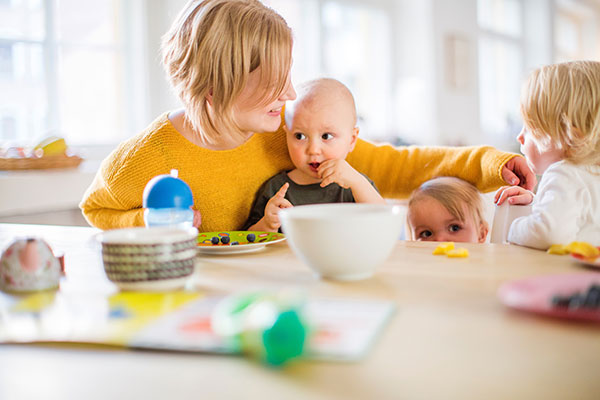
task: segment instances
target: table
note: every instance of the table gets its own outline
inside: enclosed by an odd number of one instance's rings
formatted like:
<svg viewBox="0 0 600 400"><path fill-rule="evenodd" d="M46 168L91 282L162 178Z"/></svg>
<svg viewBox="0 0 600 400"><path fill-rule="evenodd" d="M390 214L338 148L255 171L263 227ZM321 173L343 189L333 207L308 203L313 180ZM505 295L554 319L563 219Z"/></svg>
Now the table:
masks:
<svg viewBox="0 0 600 400"><path fill-rule="evenodd" d="M464 244L470 252L470 258L459 259L431 256L435 243L399 241L390 257L371 279L347 283L319 280L292 253L285 242L271 245L261 252L238 255L202 257L192 282L198 290L224 292L244 288L299 288L314 296L391 300L397 305L397 311L365 359L357 363L297 362L282 370L272 369L241 357L96 348L91 346L0 345L0 399L98 399L121 398L159 399L237 398L324 399L469 399L513 399L600 399L600 328L596 325L568 322L511 311L498 302L496 292L500 284L509 280L544 274L588 272L567 258L517 246L492 244ZM64 251L67 276L60 290L116 291L103 272L99 245L93 241L94 228L32 225L0 224L0 246L2 250L15 236L34 235L44 237L55 251Z"/></svg>

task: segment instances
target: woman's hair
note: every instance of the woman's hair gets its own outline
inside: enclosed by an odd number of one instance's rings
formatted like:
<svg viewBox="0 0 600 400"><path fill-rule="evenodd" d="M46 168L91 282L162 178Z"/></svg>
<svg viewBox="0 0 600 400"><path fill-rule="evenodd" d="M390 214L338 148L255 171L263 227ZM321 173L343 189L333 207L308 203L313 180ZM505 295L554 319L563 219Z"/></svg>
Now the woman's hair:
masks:
<svg viewBox="0 0 600 400"><path fill-rule="evenodd" d="M257 106L270 103L282 94L285 89L291 67L292 33L284 19L274 11L256 0L192 0L184 8L163 38L162 48L163 62L169 81L186 108L186 118L202 139L212 142L223 132L242 135L241 130L234 118L233 104L245 86L250 73L260 67L261 86L265 88L263 93L258 93Z"/></svg>
<svg viewBox="0 0 600 400"><path fill-rule="evenodd" d="M564 151L564 159L577 164L600 164L600 62L590 61L574 61L544 66L534 71L529 77L523 88L521 99L521 113L526 127L543 150L553 144Z"/></svg>
<svg viewBox="0 0 600 400"><path fill-rule="evenodd" d="M479 190L473 185L461 179L454 177L438 177L425 182L411 194L408 205L409 209L415 203L426 197L433 198L443 205L454 217L463 222L469 217L473 219L477 226L483 224L488 225L483 216L484 212L482 199ZM466 216L465 212L471 214Z"/></svg>

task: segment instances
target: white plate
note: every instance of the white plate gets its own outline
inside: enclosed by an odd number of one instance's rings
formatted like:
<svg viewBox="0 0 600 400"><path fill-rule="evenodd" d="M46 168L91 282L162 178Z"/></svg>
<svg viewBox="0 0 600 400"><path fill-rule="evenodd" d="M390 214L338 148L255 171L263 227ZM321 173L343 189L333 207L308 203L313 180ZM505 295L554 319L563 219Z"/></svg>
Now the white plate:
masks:
<svg viewBox="0 0 600 400"><path fill-rule="evenodd" d="M284 241L286 239L284 235L279 233L252 231L223 231L219 232L203 232L199 234L199 238L198 253L205 255L220 255L239 254L253 252L261 250L267 245ZM221 237L225 235L230 237L230 244L225 245L221 244L213 245L206 243L201 243L202 241L207 242L213 237ZM248 242L246 238L251 232L256 237L254 242ZM231 242L238 242L239 244L231 246Z"/></svg>

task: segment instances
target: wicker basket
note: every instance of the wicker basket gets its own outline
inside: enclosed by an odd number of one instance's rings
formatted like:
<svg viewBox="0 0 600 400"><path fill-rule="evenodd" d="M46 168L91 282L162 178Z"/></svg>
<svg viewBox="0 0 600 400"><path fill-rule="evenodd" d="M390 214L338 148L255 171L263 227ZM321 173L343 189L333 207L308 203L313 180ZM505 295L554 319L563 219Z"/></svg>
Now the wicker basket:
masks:
<svg viewBox="0 0 600 400"><path fill-rule="evenodd" d="M76 155L53 155L51 156L43 156L38 158L34 157L14 158L6 158L0 157L0 170L19 170L42 169L73 168L77 167L83 160L82 158Z"/></svg>

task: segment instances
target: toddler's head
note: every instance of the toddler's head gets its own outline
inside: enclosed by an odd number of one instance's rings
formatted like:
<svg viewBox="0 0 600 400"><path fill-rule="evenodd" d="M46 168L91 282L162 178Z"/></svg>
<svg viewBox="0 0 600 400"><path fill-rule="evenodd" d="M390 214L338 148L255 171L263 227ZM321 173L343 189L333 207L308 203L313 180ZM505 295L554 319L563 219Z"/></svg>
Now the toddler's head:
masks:
<svg viewBox="0 0 600 400"><path fill-rule="evenodd" d="M296 88L297 94L296 100L287 104L285 111L285 118L288 148L290 156L297 169L317 181L318 177L317 172L319 166L322 162L333 159L345 159L347 155L355 146L359 130L356 125L357 119L354 99L349 89L343 84L335 79L321 78L301 84Z"/></svg>
<svg viewBox="0 0 600 400"><path fill-rule="evenodd" d="M550 163L563 159L576 164L600 164L600 62L590 61L575 61L544 66L532 73L523 87L520 110L524 123L524 128L518 139L533 171L541 175Z"/></svg>
<svg viewBox="0 0 600 400"><path fill-rule="evenodd" d="M407 218L412 240L425 241L445 241L483 243L487 237L488 225L483 216L483 203L480 193L476 187L469 183L458 178L450 177L437 177L426 182L413 192L409 200Z"/></svg>

